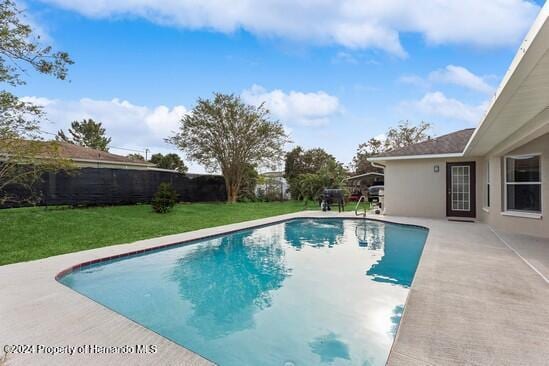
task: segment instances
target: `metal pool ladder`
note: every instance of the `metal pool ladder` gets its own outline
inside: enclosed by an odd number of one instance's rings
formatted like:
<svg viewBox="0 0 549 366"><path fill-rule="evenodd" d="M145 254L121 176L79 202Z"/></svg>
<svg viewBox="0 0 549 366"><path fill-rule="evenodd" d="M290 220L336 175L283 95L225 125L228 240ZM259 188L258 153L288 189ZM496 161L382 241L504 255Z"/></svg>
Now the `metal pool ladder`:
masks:
<svg viewBox="0 0 549 366"><path fill-rule="evenodd" d="M365 219L366 215L366 208L363 209L365 210L361 213L358 212L360 203L367 198L363 195L359 198L359 199L356 205L355 210L355 215L358 216L362 215Z"/></svg>

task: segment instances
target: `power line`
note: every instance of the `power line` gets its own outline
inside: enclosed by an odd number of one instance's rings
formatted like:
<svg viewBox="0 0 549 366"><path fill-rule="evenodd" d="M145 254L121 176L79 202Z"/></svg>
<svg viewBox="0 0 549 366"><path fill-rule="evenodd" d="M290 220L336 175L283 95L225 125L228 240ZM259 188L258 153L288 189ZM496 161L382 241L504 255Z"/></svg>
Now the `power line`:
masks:
<svg viewBox="0 0 549 366"><path fill-rule="evenodd" d="M147 154L148 151L151 151L147 148L146 148L142 150L133 149L118 147L110 145L109 148L128 151L135 152L137 152L145 154ZM40 130L39 131L39 132L50 135L55 136L57 136L57 134L48 131Z"/></svg>

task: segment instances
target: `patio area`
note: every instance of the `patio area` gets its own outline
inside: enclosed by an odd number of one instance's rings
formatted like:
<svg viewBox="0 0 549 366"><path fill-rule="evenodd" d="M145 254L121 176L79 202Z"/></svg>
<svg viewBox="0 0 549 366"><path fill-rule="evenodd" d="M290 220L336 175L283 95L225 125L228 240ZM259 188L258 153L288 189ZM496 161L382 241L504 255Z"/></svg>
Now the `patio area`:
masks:
<svg viewBox="0 0 549 366"><path fill-rule="evenodd" d="M549 335L549 285L547 278L549 263L549 241L495 232L486 224L451 222L442 220L390 217L374 217L382 220L426 226L430 231L389 359L388 365L506 365L522 365L545 364L549 358L549 348L545 345ZM353 213L301 212L235 224L57 256L30 262L1 266L0 311L0 345L26 344L54 346L98 345L102 346L157 345L157 353L55 355L9 354L7 365L46 364L166 364L209 365L209 361L73 291L57 282L54 278L60 271L79 263L160 245L174 243L299 217L354 217Z"/></svg>

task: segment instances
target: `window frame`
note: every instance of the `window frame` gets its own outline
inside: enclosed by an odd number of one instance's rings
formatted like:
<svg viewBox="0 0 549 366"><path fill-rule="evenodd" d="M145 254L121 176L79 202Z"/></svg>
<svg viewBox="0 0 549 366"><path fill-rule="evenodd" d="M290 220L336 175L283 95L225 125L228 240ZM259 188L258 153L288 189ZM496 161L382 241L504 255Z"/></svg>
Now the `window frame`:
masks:
<svg viewBox="0 0 549 366"><path fill-rule="evenodd" d="M541 218L543 214L543 173L542 169L543 165L541 153L529 153L527 154L504 155L503 160L503 185L504 211L501 213L508 216L514 216L534 218ZM507 189L509 185L540 185L540 211L531 211L525 210L509 209L507 199L508 194ZM539 174L540 180L537 182L507 182L507 159L522 159L535 157L539 157Z"/></svg>
<svg viewBox="0 0 549 366"><path fill-rule="evenodd" d="M490 159L486 160L485 176L485 180L484 189L485 189L484 196L484 208L489 211L491 202L490 187Z"/></svg>

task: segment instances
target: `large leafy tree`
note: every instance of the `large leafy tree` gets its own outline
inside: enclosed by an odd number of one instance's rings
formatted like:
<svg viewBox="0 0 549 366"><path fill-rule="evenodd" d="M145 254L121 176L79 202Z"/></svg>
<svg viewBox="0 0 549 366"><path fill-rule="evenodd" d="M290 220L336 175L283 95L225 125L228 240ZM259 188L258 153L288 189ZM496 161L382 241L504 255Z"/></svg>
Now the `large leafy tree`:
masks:
<svg viewBox="0 0 549 366"><path fill-rule="evenodd" d="M321 166L317 172L313 173L306 173L300 174L292 180L291 185L292 189L296 191L294 198L302 199L306 201L311 200L318 199L324 188L344 188L343 180L347 175L347 173L341 164L335 160L328 160Z"/></svg>
<svg viewBox="0 0 549 366"><path fill-rule="evenodd" d="M63 130L58 131L57 136L59 140L86 147L108 152L108 146L111 142L111 138L106 136L106 131L101 122L97 122L92 119L85 119L81 121L73 121L68 131L69 135L65 134Z"/></svg>
<svg viewBox="0 0 549 366"><path fill-rule="evenodd" d="M390 128L386 134L386 138L383 145L385 150L393 150L424 141L429 137L427 132L431 128L431 124L423 121L416 125L411 125L407 120L399 123L397 127Z"/></svg>
<svg viewBox="0 0 549 366"><path fill-rule="evenodd" d="M370 172L377 172L382 170L373 166L367 159L371 157L384 151L383 142L375 138L372 138L366 142L359 145L356 154L353 159L352 164L354 168L354 174L358 175Z"/></svg>
<svg viewBox="0 0 549 366"><path fill-rule="evenodd" d="M407 120L399 123L396 127L391 127L385 135L387 137L383 140L372 138L365 143L359 145L355 156L352 163L355 170L355 174L363 174L363 173L379 171L379 168L374 167L367 159L383 152L398 149L413 144L421 142L429 138L428 131L432 127L430 123L421 121L418 125L411 125Z"/></svg>
<svg viewBox="0 0 549 366"><path fill-rule="evenodd" d="M22 200L26 197L31 197L33 184L41 177L43 172L67 167L68 163L59 157L59 147L55 142L41 142L40 122L44 117L44 112L40 107L21 99L5 89L0 91L0 204L10 200ZM54 52L51 47L42 45L40 39L28 24L24 24L24 13L18 9L15 2L10 0L0 0L0 85L16 87L26 83L21 75L29 75L31 70L63 80L67 77L68 65L73 63L66 52ZM16 198L9 194L16 185L19 194Z"/></svg>
<svg viewBox="0 0 549 366"><path fill-rule="evenodd" d="M278 122L271 120L269 111L262 105L257 107L243 103L238 96L218 93L214 93L213 99L199 99L193 110L181 119L179 132L167 140L174 144L187 154L188 158L201 164L211 171L220 170L224 177L227 191L228 202L236 202L245 172L248 166L272 166L282 159L284 145L288 140L282 125Z"/></svg>
<svg viewBox="0 0 549 366"><path fill-rule="evenodd" d="M177 154L171 153L164 155L158 153L151 156L150 162L154 164L159 168L166 169L175 170L181 173L186 173L188 169L185 165L181 158Z"/></svg>
<svg viewBox="0 0 549 366"><path fill-rule="evenodd" d="M338 188L340 181L336 185L329 177L334 177L333 181L338 180L335 177L344 168L336 160L334 156L319 148L304 150L298 146L286 154L285 165L285 177L288 181L291 195L295 198L313 198L320 189L324 186L327 188ZM324 176L320 177L322 171Z"/></svg>
<svg viewBox="0 0 549 366"><path fill-rule="evenodd" d="M320 148L316 148L308 150L303 150L299 145L286 154L285 165L285 177L290 180L301 174L312 173L317 173L329 161L335 162L336 161L335 157L324 150Z"/></svg>
<svg viewBox="0 0 549 366"><path fill-rule="evenodd" d="M126 156L126 157L136 161L143 162L145 161L145 157L144 159L143 155L136 153L131 153Z"/></svg>

